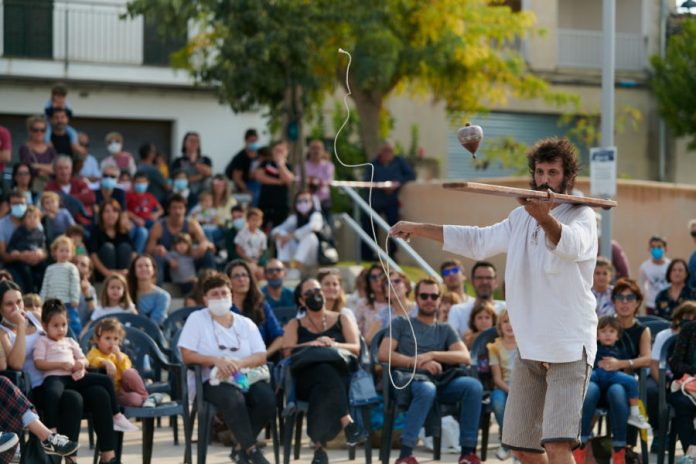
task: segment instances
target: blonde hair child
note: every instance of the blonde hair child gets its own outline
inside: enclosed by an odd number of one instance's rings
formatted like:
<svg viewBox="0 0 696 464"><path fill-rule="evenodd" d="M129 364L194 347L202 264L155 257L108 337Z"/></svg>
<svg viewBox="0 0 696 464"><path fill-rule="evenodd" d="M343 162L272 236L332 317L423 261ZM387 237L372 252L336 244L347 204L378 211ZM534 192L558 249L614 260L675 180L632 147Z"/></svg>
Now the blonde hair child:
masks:
<svg viewBox="0 0 696 464"><path fill-rule="evenodd" d="M56 263L49 265L46 269L40 293L40 297L44 302L53 298L60 300L66 307L68 313L69 327L76 334L80 334L82 327L77 309L80 297L80 278L78 269L71 261L74 255L74 245L71 239L65 235L59 235L51 244L51 253Z"/></svg>

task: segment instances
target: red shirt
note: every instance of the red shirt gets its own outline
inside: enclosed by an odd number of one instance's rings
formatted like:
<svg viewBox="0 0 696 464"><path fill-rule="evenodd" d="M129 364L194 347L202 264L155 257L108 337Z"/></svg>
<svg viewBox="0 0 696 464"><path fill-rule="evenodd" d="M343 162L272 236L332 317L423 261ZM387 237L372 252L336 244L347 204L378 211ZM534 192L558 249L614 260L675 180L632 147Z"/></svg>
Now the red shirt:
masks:
<svg viewBox="0 0 696 464"><path fill-rule="evenodd" d="M12 148L12 144L11 135L8 129L4 127L0 126L0 150L9 150L11 156ZM0 171L4 169L5 165L4 163L0 163Z"/></svg>
<svg viewBox="0 0 696 464"><path fill-rule="evenodd" d="M147 192L144 193L128 192L126 196L126 206L128 211L145 220L152 220L152 213L156 210L160 209L161 207L156 198L151 193Z"/></svg>

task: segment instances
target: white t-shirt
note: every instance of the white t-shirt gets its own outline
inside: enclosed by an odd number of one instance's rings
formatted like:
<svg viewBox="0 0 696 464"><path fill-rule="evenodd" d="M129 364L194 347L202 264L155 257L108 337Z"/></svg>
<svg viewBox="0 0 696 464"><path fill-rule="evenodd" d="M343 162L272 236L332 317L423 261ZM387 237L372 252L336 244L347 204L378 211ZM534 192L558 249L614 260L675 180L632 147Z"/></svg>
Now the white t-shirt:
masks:
<svg viewBox="0 0 696 464"><path fill-rule="evenodd" d="M178 348L184 348L204 356L224 357L230 359L242 359L257 353L266 353L266 347L257 326L250 318L237 314L233 314L233 323L231 327L227 328L213 320L208 309L203 309L192 313L188 318L181 333L178 344ZM204 382L209 380L210 368L203 368L202 377ZM236 352L228 349L220 349L220 346L228 348L238 348Z"/></svg>
<svg viewBox="0 0 696 464"><path fill-rule="evenodd" d="M447 322L452 326L460 337L469 329L469 319L476 300L475 298L471 298L468 302L453 305L450 309ZM505 301L501 300L493 300L495 311L498 315L506 308Z"/></svg>
<svg viewBox="0 0 696 464"><path fill-rule="evenodd" d="M561 204L551 210L551 215L561 223L561 236L557 245L547 242L544 231L523 207L518 207L503 221L488 227L444 226L444 250L479 260L507 252L507 262L505 275L506 289L506 302L521 358L527 360L554 363L574 362L582 359L583 348L587 354L587 363L593 365L596 352L596 340L597 316L595 311L596 301L591 291L598 244L595 214L590 207Z"/></svg>
<svg viewBox="0 0 696 464"><path fill-rule="evenodd" d="M660 331L655 337L651 353L651 360L659 361L662 348L665 343L672 335L676 333L670 328Z"/></svg>
<svg viewBox="0 0 696 464"><path fill-rule="evenodd" d="M650 259L643 262L640 267L639 274L639 283L644 293L645 306L651 308L655 308L655 300L658 293L671 285L667 281L666 272L671 260L666 257L664 263L660 264L656 264Z"/></svg>
<svg viewBox="0 0 696 464"><path fill-rule="evenodd" d="M245 227L237 233L234 240L235 244L240 246L244 252L245 255L251 259L255 260L259 259L267 248L267 240L266 236L262 231L258 229L254 232L251 232L247 227Z"/></svg>

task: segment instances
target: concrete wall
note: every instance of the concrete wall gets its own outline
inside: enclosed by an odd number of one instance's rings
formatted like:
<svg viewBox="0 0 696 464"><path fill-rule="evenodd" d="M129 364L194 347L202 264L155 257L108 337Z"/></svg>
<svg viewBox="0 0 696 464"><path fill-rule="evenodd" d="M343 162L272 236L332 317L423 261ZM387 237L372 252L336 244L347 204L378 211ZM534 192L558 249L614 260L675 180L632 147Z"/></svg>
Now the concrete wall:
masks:
<svg viewBox="0 0 696 464"><path fill-rule="evenodd" d="M618 188L618 206L613 212L614 238L620 242L629 258L632 276L637 276L640 263L649 257L647 241L651 235L663 235L668 241L667 255L672 258L679 257L687 259L696 247L688 231L687 222L696 216L696 186L640 181L620 180ZM409 183L402 189L403 219L412 221L442 224L459 224L484 226L503 220L517 205L514 199L446 190L439 183ZM434 268L449 255L443 252L438 244L422 239L414 239L411 244ZM527 180L522 178L495 179L495 184L527 188ZM505 255L490 258L502 274L505 264ZM580 178L576 185L583 192L590 192L588 179ZM470 269L473 262L465 259L466 268Z"/></svg>

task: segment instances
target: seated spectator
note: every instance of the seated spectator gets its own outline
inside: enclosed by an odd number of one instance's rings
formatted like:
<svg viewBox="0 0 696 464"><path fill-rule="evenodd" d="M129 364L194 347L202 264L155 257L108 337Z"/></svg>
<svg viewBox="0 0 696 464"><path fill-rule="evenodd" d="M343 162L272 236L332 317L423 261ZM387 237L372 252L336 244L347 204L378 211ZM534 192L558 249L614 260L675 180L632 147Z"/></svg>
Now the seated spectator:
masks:
<svg viewBox="0 0 696 464"><path fill-rule="evenodd" d="M203 285L208 278L218 273L217 269L208 268L198 271L196 282L194 285L193 289L189 294L185 296L184 303L184 307L200 307L205 306L203 289Z"/></svg>
<svg viewBox="0 0 696 464"><path fill-rule="evenodd" d="M360 305L361 300L364 300L367 296L367 288L368 274L371 268L363 268L353 282L354 287L354 291L347 296L346 303L347 307L351 308L355 314Z"/></svg>
<svg viewBox="0 0 696 464"><path fill-rule="evenodd" d="M78 132L78 144L85 149L85 154L80 157L79 161L81 164L79 171L79 175L87 180L90 189L94 190L99 188L99 184L101 177L101 171L99 163L93 155L89 153L89 136L84 132Z"/></svg>
<svg viewBox="0 0 696 464"><path fill-rule="evenodd" d="M696 416L696 408L690 396L685 396L680 387L668 393L668 401L672 405L674 413L672 424L681 443L684 457L680 462L687 464L696 461L696 431L694 423ZM683 325L674 348L672 356L667 360L675 382L696 375L696 367L694 362L696 351L696 322L691 321Z"/></svg>
<svg viewBox="0 0 696 464"><path fill-rule="evenodd" d="M183 360L187 365L196 364L202 366L203 391L199 393L221 412L224 422L234 435L238 448L232 451L236 461L257 464L269 464L256 444L256 438L265 425L274 418L276 399L269 383L261 381L254 383L246 392L224 380L243 369L266 365L265 346L255 323L248 318L230 311L232 300L229 278L220 274L216 274L205 281L204 290L206 309L191 313L184 326L178 344ZM217 379L211 379L211 367L216 368Z"/></svg>
<svg viewBox="0 0 696 464"><path fill-rule="evenodd" d="M155 165L160 171L165 180L169 180L170 176L168 156L163 153L158 151L155 160Z"/></svg>
<svg viewBox="0 0 696 464"><path fill-rule="evenodd" d="M688 322L696 319L696 302L692 301L686 301L679 305L672 314L671 325L670 327L659 332L655 335L651 351L651 365L650 363L651 376L655 383L659 381L659 365L660 355L665 342L673 335L678 334L683 326Z"/></svg>
<svg viewBox="0 0 696 464"><path fill-rule="evenodd" d="M42 307L43 303L41 298L39 294L33 293L28 293L23 296L24 307L26 311L31 313L39 320L41 319Z"/></svg>
<svg viewBox="0 0 696 464"><path fill-rule="evenodd" d="M672 319L672 313L677 306L686 301L696 299L696 292L689 285L690 275L688 265L684 259L676 258L670 262L667 268L666 277L669 286L658 293L655 299L655 311L658 316L668 319Z"/></svg>
<svg viewBox="0 0 696 464"><path fill-rule="evenodd" d="M214 244L222 237L223 233L220 227L222 225L220 220L217 215L219 211L213 205L213 196L211 192L206 190L201 192L198 196L198 204L192 208L189 214L189 218L197 221L200 225L209 241Z"/></svg>
<svg viewBox="0 0 696 464"><path fill-rule="evenodd" d="M47 254L44 250L37 249L37 250L20 253L10 254L7 249L9 243L15 230L21 225L24 216L27 210L26 197L19 192L11 191L9 195L10 211L0 221L0 258L6 267L12 272L14 263L34 266L45 261ZM16 275L13 275L13 280L22 279Z"/></svg>
<svg viewBox="0 0 696 464"><path fill-rule="evenodd" d="M93 271L93 266L92 262L87 255L79 255L72 259L78 270L80 278L80 297L78 305L78 312L81 324L84 326L91 320L91 315L94 310L99 307L96 290L90 281Z"/></svg>
<svg viewBox="0 0 696 464"><path fill-rule="evenodd" d="M139 256L132 261L127 277L129 293L132 300L135 303L138 313L144 315L160 325L165 319L171 303L171 295L166 291L156 285L157 271L157 264L155 259L148 254Z"/></svg>
<svg viewBox="0 0 696 464"><path fill-rule="evenodd" d="M391 303L381 309L377 320L369 327L365 339L370 343L375 334L380 330L388 325L393 318L414 316L417 312L417 307L414 302L410 299L411 287L411 282L405 274L397 271L391 271L389 280L384 279L385 290L388 295L387 302Z"/></svg>
<svg viewBox="0 0 696 464"><path fill-rule="evenodd" d="M115 273L119 273L125 276L135 253L132 243L125 226L127 219L123 213L118 202L113 198L100 205L97 226L92 232L88 248L95 268L102 276L106 277Z"/></svg>
<svg viewBox="0 0 696 464"><path fill-rule="evenodd" d="M310 142L304 166L304 171L306 178L306 185L310 192L319 200L322 212L325 218L330 213L331 205L331 200L329 187L334 178L334 174L335 168L328 155L321 140L315 139ZM295 173L297 179L303 180L301 171L298 166Z"/></svg>
<svg viewBox="0 0 696 464"><path fill-rule="evenodd" d="M118 178L117 187L121 188L125 193L131 192L132 188L132 183L133 179L130 173L122 170Z"/></svg>
<svg viewBox="0 0 696 464"><path fill-rule="evenodd" d="M252 195L251 206L258 206L258 198L260 191L260 184L254 177L254 173L259 162L259 151L258 134L255 129L251 128L246 130L244 138L245 146L232 159L225 169L225 174L229 180L233 181L236 191L242 193L248 193Z"/></svg>
<svg viewBox="0 0 696 464"><path fill-rule="evenodd" d="M497 322L497 314L494 306L489 300L483 300L475 306L470 315L468 327L462 338L467 348L471 349L476 339L482 332L495 326Z"/></svg>
<svg viewBox="0 0 696 464"><path fill-rule="evenodd" d="M227 258L228 262L237 259L242 259L237 253L235 240L237 235L242 229L246 227L245 211L243 206L239 205L235 205L230 209L231 218L226 227L224 233L224 245L227 252Z"/></svg>
<svg viewBox="0 0 696 464"><path fill-rule="evenodd" d="M280 350L282 346L283 329L269 305L265 300L259 288L256 280L247 263L241 260L235 260L228 265L227 272L231 282L232 300L231 310L252 320L258 327L266 347L267 357L270 358Z"/></svg>
<svg viewBox="0 0 696 464"><path fill-rule="evenodd" d="M130 297L126 280L124 276L120 274L112 274L105 279L100 296L100 306L93 311L90 318L93 321L106 316L110 316L115 314L126 313L137 314L136 309Z"/></svg>
<svg viewBox="0 0 696 464"><path fill-rule="evenodd" d="M50 142L45 140L45 136L48 128L48 121L41 115L28 117L26 124L29 135L27 142L19 148L19 162L30 165L32 172L33 186L37 191L41 192L54 172L54 168L53 163L58 154Z"/></svg>
<svg viewBox="0 0 696 464"><path fill-rule="evenodd" d="M357 326L357 322L354 312L349 308L345 306L346 296L342 287L342 280L339 271L335 269L324 269L319 271L317 279L320 285L325 298L325 306L327 310L339 314L348 318ZM298 299L302 295L297 295Z"/></svg>
<svg viewBox="0 0 696 464"><path fill-rule="evenodd" d="M261 290L266 301L272 308L283 307L288 307L295 306L294 294L292 290L284 286L284 280L287 274L286 270L282 262L277 259L270 259L266 264L264 270L264 277L267 284Z"/></svg>
<svg viewBox="0 0 696 464"><path fill-rule="evenodd" d="M123 150L123 136L117 132L109 132L105 138L105 142L109 155L102 160L100 166L103 174L105 168L108 166L114 167L120 172L127 172L131 175L135 174L136 170L136 166L133 157L130 153Z"/></svg>
<svg viewBox="0 0 696 464"><path fill-rule="evenodd" d="M515 360L517 353L517 344L509 318L507 310L503 310L499 316L496 326L499 337L494 342L487 345L489 360L494 386L490 396L491 407L499 426L501 435L502 431L505 407L508 395L512 372L514 368ZM510 451L501 445L495 455L499 460L504 461L510 457Z"/></svg>
<svg viewBox="0 0 696 464"><path fill-rule="evenodd" d="M51 243L51 253L55 262L47 267L40 292L41 299L45 302L49 299L56 299L62 302L66 308L70 328L76 336L81 333L82 327L77 307L79 303L80 289L80 280L78 268L71 262L74 255L74 247L70 239L65 236L60 236Z"/></svg>
<svg viewBox="0 0 696 464"><path fill-rule="evenodd" d="M454 292L458 294L463 303L468 302L469 298L466 289L466 282L465 269L462 263L457 259L452 259L441 262L440 269L444 284L448 292Z"/></svg>
<svg viewBox="0 0 696 464"><path fill-rule="evenodd" d="M69 210L77 222L83 225L91 225L93 214L93 209L96 201L94 192L90 189L86 182L80 178L72 176L73 161L70 157L61 155L55 159L54 164L55 179L48 182L45 189L47 191L54 191L60 196L61 202L65 208Z"/></svg>
<svg viewBox="0 0 696 464"><path fill-rule="evenodd" d="M315 363L292 373L295 381L297 399L308 402L307 421L307 433L315 447L313 463L328 463L328 457L325 449L327 442L333 439L340 431L344 429L347 444L357 444L361 439L359 428L353 420L349 412L349 405L346 387L349 381L349 373L333 364L325 363ZM357 356L360 351L359 335L356 327L350 318L326 309L324 296L319 283L314 279L303 279L298 286L299 306L307 309L305 316L299 319L292 319L286 326L283 346L292 347L285 350L285 355L289 355L291 348L300 350L305 346L334 347L348 351Z"/></svg>
<svg viewBox="0 0 696 464"><path fill-rule="evenodd" d="M156 162L157 152L155 145L151 143L145 143L139 147L140 162L137 166L137 171L145 175L147 182L147 192L155 197L160 206L166 199L167 195L171 188L163 174L158 167ZM136 176L133 180L137 182Z"/></svg>
<svg viewBox="0 0 696 464"><path fill-rule="evenodd" d="M46 236L46 240L50 243L59 236L64 234L69 227L75 225L75 221L68 210L60 207L60 198L57 193L48 191L41 194L40 205L43 211L42 225Z"/></svg>
<svg viewBox="0 0 696 464"><path fill-rule="evenodd" d="M182 232L190 234L195 245L193 254L197 271L204 268L215 268L213 256L215 249L214 245L207 239L200 225L195 220L186 218L186 200L181 195L175 194L170 198L168 206L168 215L158 220L151 228L146 249L148 253L154 256L159 270L157 277L157 282L163 282L166 269L166 255L173 247L173 240L176 235Z"/></svg>
<svg viewBox="0 0 696 464"><path fill-rule="evenodd" d="M289 187L294 180L291 164L287 163L288 147L286 142L275 142L271 148L271 158L262 160L254 173L254 177L261 185L258 206L264 213L264 229L276 227L288 219ZM307 191L308 198L314 208L311 194ZM308 210L303 214L307 214Z"/></svg>
<svg viewBox="0 0 696 464"><path fill-rule="evenodd" d="M237 204L237 200L231 195L231 189L229 181L221 174L217 174L213 176L211 187L211 191L213 198L213 207L217 209L217 216L220 225L225 225L231 218L231 208Z"/></svg>
<svg viewBox="0 0 696 464"><path fill-rule="evenodd" d="M322 230L324 223L321 213L315 210L311 194L307 191L300 191L295 195L294 212L270 232L270 238L275 241L278 259L294 268L316 266L318 261L319 240L315 233Z"/></svg>
<svg viewBox="0 0 696 464"><path fill-rule="evenodd" d="M28 163L21 162L14 165L12 171L12 188L25 195L28 205L37 205L38 201L38 194L33 187L33 180L34 180L30 166Z"/></svg>
<svg viewBox="0 0 696 464"><path fill-rule="evenodd" d="M449 314L451 308L455 305L461 304L461 299L457 293L448 291L443 294L441 298L441 302L438 311L438 321L443 322L448 322Z"/></svg>
<svg viewBox="0 0 696 464"><path fill-rule="evenodd" d="M95 195L96 204L101 205L104 201L114 199L118 202L122 210L126 210L126 195L124 190L118 187L118 178L120 174L119 168L112 164L107 164L102 167L102 176L99 188L94 191Z"/></svg>
<svg viewBox="0 0 696 464"><path fill-rule="evenodd" d="M38 251L45 255L46 245L46 237L41 226L41 214L38 208L33 206L28 206L20 226L14 231L10 240L7 246L7 253L16 259L11 266L15 273L15 280L25 292L36 292L41 288L41 284L45 267L45 261L39 262L31 266L25 262L19 260L23 253L35 253Z"/></svg>
<svg viewBox="0 0 696 464"><path fill-rule="evenodd" d="M263 222L263 212L257 208L249 208L246 214L246 226L235 235L236 253L240 258L247 262L257 278L263 278L263 272L262 268L267 257L267 238L260 228Z"/></svg>
<svg viewBox="0 0 696 464"><path fill-rule="evenodd" d="M612 295L613 285L611 285L614 269L610 261L606 257L598 256L593 276L593 285L591 290L596 299L596 312L598 317L609 315L615 315L614 307L611 296Z"/></svg>
<svg viewBox="0 0 696 464"><path fill-rule="evenodd" d="M465 376L465 370L458 371L445 382L438 381L443 373L462 364L470 364L471 360L468 351L450 325L436 322L436 312L440 302L441 290L436 281L424 278L416 284L415 290L418 315L409 319L418 342L417 351L409 323L405 318L393 320L391 338L388 334L380 344L378 357L380 362L386 362L390 358L397 375L395 382L402 386L415 365L419 372L408 388L411 399L406 415L405 424L401 439L401 449L396 464L409 464L417 462L413 456L413 449L417 443L419 431L423 426L435 400L444 403L458 403L460 407L459 417L461 454L459 464L480 464L475 452L477 441L483 391L482 386L478 380Z"/></svg>
<svg viewBox="0 0 696 464"><path fill-rule="evenodd" d="M188 182L188 186L192 196L192 204L195 204L199 193L208 187L212 173L212 162L210 158L202 154L200 135L196 132L187 132L184 136L182 143L181 156L173 161L171 167L171 172L183 171L186 175Z"/></svg>
<svg viewBox="0 0 696 464"><path fill-rule="evenodd" d="M386 279L382 267L378 264L374 264L369 267L369 271L364 275L366 294L365 298L359 301L355 310L357 324L360 332L363 336L367 335L369 329L380 320L381 311L388 306L386 287Z"/></svg>
<svg viewBox="0 0 696 464"><path fill-rule="evenodd" d="M196 272L193 255L193 243L190 235L186 233L179 233L174 240L174 249L167 254L167 263L169 266L172 282L178 285L183 294L187 294L191 292L196 281Z"/></svg>
<svg viewBox="0 0 696 464"><path fill-rule="evenodd" d="M87 249L84 242L85 236L85 232L83 227L79 224L75 224L65 229L65 235L69 237L73 242L75 246L75 256L88 256Z"/></svg>
<svg viewBox="0 0 696 464"><path fill-rule="evenodd" d="M131 221L138 227L144 227L148 229L163 215L164 211L157 199L153 194L148 192L149 184L147 173L139 172L134 176L133 191L126 194L126 202L128 214Z"/></svg>
<svg viewBox="0 0 696 464"><path fill-rule="evenodd" d="M641 264L639 271L639 283L645 295L645 304L647 314L655 314L655 299L658 293L669 286L667 279L667 268L671 260L665 256L667 248L667 242L663 237L657 236L652 236L649 240L649 250L652 257Z"/></svg>
<svg viewBox="0 0 696 464"><path fill-rule="evenodd" d="M71 115L63 108L52 107L46 114L50 120L50 124L47 129L44 139L46 143L50 143L58 154L70 157L84 154L86 150L78 144L78 140L77 131L69 125Z"/></svg>

